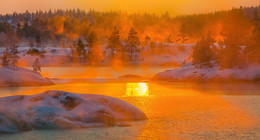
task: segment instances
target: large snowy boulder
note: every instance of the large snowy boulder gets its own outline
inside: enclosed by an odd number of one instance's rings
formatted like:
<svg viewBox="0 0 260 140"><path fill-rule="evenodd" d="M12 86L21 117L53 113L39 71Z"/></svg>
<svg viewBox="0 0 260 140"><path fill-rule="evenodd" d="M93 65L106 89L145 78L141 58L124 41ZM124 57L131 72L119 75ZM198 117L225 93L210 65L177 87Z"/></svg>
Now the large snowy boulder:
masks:
<svg viewBox="0 0 260 140"><path fill-rule="evenodd" d="M48 79L43 78L40 73L36 73L31 70L19 67L0 67L0 87L3 86L38 86L53 85L54 83Z"/></svg>
<svg viewBox="0 0 260 140"><path fill-rule="evenodd" d="M208 82L237 81L259 81L260 79L260 66L250 66L242 68L222 69L221 68L216 66L211 68L202 68L196 67L192 65L189 63L179 68L172 70L167 70L163 72L161 72L157 74L153 77L153 80L157 80L176 81L182 81L195 82L193 81L200 82Z"/></svg>
<svg viewBox="0 0 260 140"><path fill-rule="evenodd" d="M13 133L23 131L27 131L37 129L67 128L77 128L99 126L108 126L121 125L125 123L125 121L143 120L147 119L146 115L140 110L134 106L124 101L115 98L102 95L86 94L78 94L61 91L47 91L41 94L31 95L24 96L26 95L13 96L0 98L0 133Z"/></svg>

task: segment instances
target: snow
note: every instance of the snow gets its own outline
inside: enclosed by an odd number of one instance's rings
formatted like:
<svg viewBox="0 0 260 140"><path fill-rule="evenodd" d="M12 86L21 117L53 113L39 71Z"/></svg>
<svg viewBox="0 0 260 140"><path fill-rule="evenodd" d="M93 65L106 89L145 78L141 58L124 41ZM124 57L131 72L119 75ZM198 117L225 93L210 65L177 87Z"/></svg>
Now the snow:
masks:
<svg viewBox="0 0 260 140"><path fill-rule="evenodd" d="M157 80L178 81L205 81L209 82L220 81L258 81L260 78L260 66L254 65L249 66L239 69L240 68L221 69L217 66L210 68L201 68L193 66L190 62L187 64L182 66L182 67L172 70L168 70L159 73L153 77L153 80Z"/></svg>
<svg viewBox="0 0 260 140"><path fill-rule="evenodd" d="M32 130L41 129L66 128L80 128L102 126L111 126L120 125L128 121L141 120L147 119L146 115L140 110L134 106L122 100L107 96L102 95L86 94L81 94L71 93L63 91L47 91L41 94L29 95L24 95L12 96L0 98L0 133L12 133Z"/></svg>
<svg viewBox="0 0 260 140"><path fill-rule="evenodd" d="M35 73L31 70L19 67L0 67L0 86L40 86L49 85L53 85L54 83L49 80L42 77L41 74L37 73Z"/></svg>

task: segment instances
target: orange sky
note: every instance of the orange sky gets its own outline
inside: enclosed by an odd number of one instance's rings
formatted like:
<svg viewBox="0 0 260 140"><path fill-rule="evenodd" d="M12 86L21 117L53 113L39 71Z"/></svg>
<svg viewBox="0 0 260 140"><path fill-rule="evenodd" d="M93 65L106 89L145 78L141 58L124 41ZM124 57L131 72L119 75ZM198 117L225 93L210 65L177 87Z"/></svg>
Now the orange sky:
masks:
<svg viewBox="0 0 260 140"><path fill-rule="evenodd" d="M62 9L71 8L78 8L86 10L93 9L104 11L115 10L120 10L130 12L150 12L163 13L168 10L171 15L185 14L196 13L208 12L218 10L229 9L233 7L246 6L260 5L260 0L1 0L0 7L0 13L10 13L15 11L20 12L27 10L34 11L38 9L46 10L51 9L57 9L64 8Z"/></svg>

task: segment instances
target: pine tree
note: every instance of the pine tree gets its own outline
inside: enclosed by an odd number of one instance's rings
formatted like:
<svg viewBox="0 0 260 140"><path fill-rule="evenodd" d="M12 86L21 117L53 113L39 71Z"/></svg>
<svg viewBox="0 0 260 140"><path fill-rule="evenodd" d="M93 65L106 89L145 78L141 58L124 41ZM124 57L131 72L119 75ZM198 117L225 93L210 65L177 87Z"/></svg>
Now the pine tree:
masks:
<svg viewBox="0 0 260 140"><path fill-rule="evenodd" d="M79 39L76 47L76 50L79 57L79 62L82 63L86 61L86 53L85 46L82 41L83 40Z"/></svg>
<svg viewBox="0 0 260 140"><path fill-rule="evenodd" d="M35 38L36 43L37 47L37 48L41 47L41 39L39 35L36 35Z"/></svg>
<svg viewBox="0 0 260 140"><path fill-rule="evenodd" d="M102 60L103 53L99 45L98 46L98 41L96 33L93 31L91 31L90 34L89 34L87 39L88 45L87 44L88 50L88 57L87 55L88 60L91 65L95 65L96 64Z"/></svg>
<svg viewBox="0 0 260 140"><path fill-rule="evenodd" d="M36 58L32 66L33 67L33 71L36 73L37 73L41 72L41 68L40 63L38 58Z"/></svg>
<svg viewBox="0 0 260 140"><path fill-rule="evenodd" d="M260 29L255 29L255 30L252 35L249 39L247 46L244 51L244 53L246 57L250 64L251 63L256 63L260 64Z"/></svg>
<svg viewBox="0 0 260 140"><path fill-rule="evenodd" d="M237 34L233 33L228 33L223 43L225 46L220 53L222 57L219 57L220 61L219 61L222 68L232 68L238 66L242 64L244 60L243 59L241 51L240 43L238 39L239 38Z"/></svg>
<svg viewBox="0 0 260 140"><path fill-rule="evenodd" d="M122 45L120 41L120 39L119 30L115 27L113 32L112 33L109 38L109 44L107 48L108 50L109 48L111 52L111 56L113 57L116 55L114 54L119 52L121 47L122 47Z"/></svg>
<svg viewBox="0 0 260 140"><path fill-rule="evenodd" d="M22 28L22 32L27 39L29 38L30 34L30 28L27 22L23 25L25 26Z"/></svg>
<svg viewBox="0 0 260 140"><path fill-rule="evenodd" d="M256 35L260 32L259 29L260 31L260 24L259 26L260 22L259 24L260 20L259 22L260 18L259 20L257 9L254 14L254 20L255 28L253 34Z"/></svg>
<svg viewBox="0 0 260 140"><path fill-rule="evenodd" d="M88 50L88 55L89 57L92 52L92 48L93 50L94 45L96 45L97 41L97 37L95 32L93 31L91 31L87 38L88 46L87 44Z"/></svg>
<svg viewBox="0 0 260 140"><path fill-rule="evenodd" d="M9 66L10 58L9 48L8 50L7 46L5 50L3 53L2 62L2 66L4 67Z"/></svg>
<svg viewBox="0 0 260 140"><path fill-rule="evenodd" d="M21 24L19 22L16 27L16 34L20 37L22 37L23 36L21 28Z"/></svg>
<svg viewBox="0 0 260 140"><path fill-rule="evenodd" d="M20 58L18 54L19 54L18 47L18 46L14 44L14 45L11 46L10 51L10 56L11 66L17 67L16 66L16 65L18 62L18 61Z"/></svg>
<svg viewBox="0 0 260 140"><path fill-rule="evenodd" d="M128 34L127 43L127 52L131 53L130 54L130 60L133 61L133 54L138 52L137 44L138 46L140 43L139 39L137 35L137 33L133 27L132 27L129 32Z"/></svg>
<svg viewBox="0 0 260 140"><path fill-rule="evenodd" d="M256 21L258 18L258 14L257 10L255 10L254 15L254 20Z"/></svg>
<svg viewBox="0 0 260 140"><path fill-rule="evenodd" d="M201 40L200 39L197 43L193 48L192 59L193 57L192 64L195 65L199 65L201 67L205 67L203 66L210 67L211 67L211 63L210 62L215 59L213 58L214 54L211 48L214 44L215 41L210 35L206 38L203 37Z"/></svg>

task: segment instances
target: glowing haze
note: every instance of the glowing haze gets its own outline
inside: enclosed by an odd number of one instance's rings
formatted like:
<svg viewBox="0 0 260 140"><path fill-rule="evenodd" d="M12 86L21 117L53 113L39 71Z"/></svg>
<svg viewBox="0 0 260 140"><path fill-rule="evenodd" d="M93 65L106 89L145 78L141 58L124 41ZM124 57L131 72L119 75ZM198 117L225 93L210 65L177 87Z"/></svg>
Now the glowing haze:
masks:
<svg viewBox="0 0 260 140"><path fill-rule="evenodd" d="M171 15L188 14L208 12L212 12L218 10L224 10L229 9L233 7L246 6L255 6L260 5L260 0L1 0L0 7L0 13L2 14L15 12L23 12L26 10L33 11L41 9L41 10L58 9L63 9L78 8L86 10L93 9L101 11L109 11L113 10L117 11L119 10L128 12L132 13L133 12L145 12L156 13L160 14L168 11Z"/></svg>

